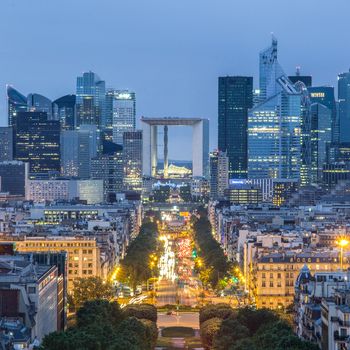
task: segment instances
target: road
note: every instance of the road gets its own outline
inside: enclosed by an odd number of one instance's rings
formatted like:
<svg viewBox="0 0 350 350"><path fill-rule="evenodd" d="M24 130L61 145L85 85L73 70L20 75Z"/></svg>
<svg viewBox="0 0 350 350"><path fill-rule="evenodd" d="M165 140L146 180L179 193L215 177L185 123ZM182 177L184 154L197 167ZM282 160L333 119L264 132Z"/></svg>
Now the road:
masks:
<svg viewBox="0 0 350 350"><path fill-rule="evenodd" d="M169 304L175 305L177 302L177 289L176 282L171 281L173 280L161 279L158 284L157 299L157 306L163 306Z"/></svg>

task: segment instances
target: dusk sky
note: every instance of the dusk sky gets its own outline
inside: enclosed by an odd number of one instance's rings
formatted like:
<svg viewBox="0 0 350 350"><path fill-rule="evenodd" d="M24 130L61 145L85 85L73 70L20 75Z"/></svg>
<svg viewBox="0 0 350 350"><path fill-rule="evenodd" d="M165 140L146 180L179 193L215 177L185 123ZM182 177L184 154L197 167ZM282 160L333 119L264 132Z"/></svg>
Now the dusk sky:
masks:
<svg viewBox="0 0 350 350"><path fill-rule="evenodd" d="M291 1L271 0L176 0L0 0L0 105L1 125L7 125L7 114L5 84L11 84L23 93L37 92L54 99L68 93L75 93L75 77L83 71L91 70L99 74L109 87L133 89L137 95L137 116L163 116L204 117L210 119L211 149L217 145L217 77L221 75L254 75L254 85L258 86L258 52L270 44L270 32L274 33L279 42L279 60L287 74L293 74L297 65L302 66L302 73L311 74L315 85L335 85L337 74L348 70L350 65L350 20L350 0L295 0ZM170 158L190 159L191 140L190 131L181 129L170 132Z"/></svg>

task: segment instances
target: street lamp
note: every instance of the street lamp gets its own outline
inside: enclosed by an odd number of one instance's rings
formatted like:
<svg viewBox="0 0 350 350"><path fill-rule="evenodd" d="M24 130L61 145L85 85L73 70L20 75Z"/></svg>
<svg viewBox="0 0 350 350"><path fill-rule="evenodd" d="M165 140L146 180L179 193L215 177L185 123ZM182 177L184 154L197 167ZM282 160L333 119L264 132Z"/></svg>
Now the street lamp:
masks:
<svg viewBox="0 0 350 350"><path fill-rule="evenodd" d="M340 248L340 254L341 266L341 270L343 270L343 251L345 247L349 245L350 242L346 239L342 239L337 242L337 243Z"/></svg>

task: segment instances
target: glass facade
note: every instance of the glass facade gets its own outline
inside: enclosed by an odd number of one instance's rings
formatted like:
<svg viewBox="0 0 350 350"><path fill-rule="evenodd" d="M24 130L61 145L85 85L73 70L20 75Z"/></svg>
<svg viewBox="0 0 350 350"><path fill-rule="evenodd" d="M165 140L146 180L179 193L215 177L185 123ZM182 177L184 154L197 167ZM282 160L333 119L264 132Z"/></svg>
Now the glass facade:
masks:
<svg viewBox="0 0 350 350"><path fill-rule="evenodd" d="M136 98L135 93L127 90L118 90L114 92L113 106L113 141L114 143L122 145L123 141L123 133L127 131L134 131L136 127Z"/></svg>
<svg viewBox="0 0 350 350"><path fill-rule="evenodd" d="M310 144L311 148L311 182L317 183L322 181L322 171L324 163L326 163L328 150L331 143L332 136L331 129L332 115L332 111L328 108L321 104L315 103L310 106L311 118L311 140Z"/></svg>
<svg viewBox="0 0 350 350"><path fill-rule="evenodd" d="M139 192L143 191L142 190L142 131L129 131L123 133L123 152L124 174L124 188L127 190L131 190Z"/></svg>
<svg viewBox="0 0 350 350"><path fill-rule="evenodd" d="M46 97L42 95L35 93L30 93L27 98L28 104L28 111L35 112L44 112L47 114L48 120L52 120L54 119L53 112L53 108L52 101Z"/></svg>
<svg viewBox="0 0 350 350"><path fill-rule="evenodd" d="M9 126L13 126L16 122L16 117L18 112L26 112L27 110L27 98L18 91L12 87L8 85L7 88L8 111L8 124Z"/></svg>
<svg viewBox="0 0 350 350"><path fill-rule="evenodd" d="M338 92L339 114L339 127L340 131L339 136L339 142L350 142L350 71L345 73L339 74L338 79Z"/></svg>
<svg viewBox="0 0 350 350"><path fill-rule="evenodd" d="M300 175L301 143L301 95L290 85L288 89L284 87L282 91L255 107L249 112L248 123L248 178L284 178L299 179ZM283 77L282 81L286 82Z"/></svg>
<svg viewBox="0 0 350 350"><path fill-rule="evenodd" d="M229 178L247 178L247 136L248 114L248 109L252 108L253 104L253 77L228 77L219 77L218 102L218 147L220 151L226 152L229 162Z"/></svg>
<svg viewBox="0 0 350 350"><path fill-rule="evenodd" d="M106 123L105 103L106 95L105 82L100 79L98 75L90 71L91 72L86 72L81 76L77 77L76 96L76 102L77 126L84 124L92 124L104 127Z"/></svg>
<svg viewBox="0 0 350 350"><path fill-rule="evenodd" d="M30 173L39 174L39 173L60 172L60 125L59 121L48 120L46 112L18 112L16 119L16 123L14 127L14 159L30 163Z"/></svg>
<svg viewBox="0 0 350 350"><path fill-rule="evenodd" d="M59 120L61 124L61 130L74 130L76 123L76 95L65 95L60 98L56 99L53 103L54 107L55 119Z"/></svg>

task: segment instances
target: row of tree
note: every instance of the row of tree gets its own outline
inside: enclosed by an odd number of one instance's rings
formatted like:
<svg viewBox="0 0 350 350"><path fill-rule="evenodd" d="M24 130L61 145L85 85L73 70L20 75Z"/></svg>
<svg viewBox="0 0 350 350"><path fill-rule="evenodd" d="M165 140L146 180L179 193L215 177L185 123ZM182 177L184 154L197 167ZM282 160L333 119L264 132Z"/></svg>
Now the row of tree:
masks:
<svg viewBox="0 0 350 350"><path fill-rule="evenodd" d="M232 309L228 304L217 304L203 307L200 311L200 328L201 338L205 349L216 350L316 350L319 348L314 344L303 341L293 334L292 330L288 323L280 318L278 314L268 309L260 309L244 308L236 310Z"/></svg>
<svg viewBox="0 0 350 350"><path fill-rule="evenodd" d="M127 249L125 258L121 262L120 267L120 271L117 277L120 281L128 284L135 291L137 285L144 283L150 278L157 275L157 259L159 256L161 247L158 243L158 228L156 222L146 221L141 226L138 236L130 243Z"/></svg>
<svg viewBox="0 0 350 350"><path fill-rule="evenodd" d="M212 228L210 223L206 216L207 215L200 215L199 218L194 218L193 223L194 239L199 251L200 256L203 260L202 263L197 266L200 272L200 278L205 285L209 284L214 288L218 286L219 280L224 278L227 274L230 268L230 265L219 243L214 238L212 234Z"/></svg>
<svg viewBox="0 0 350 350"><path fill-rule="evenodd" d="M149 350L154 349L157 340L158 332L156 324L157 318L157 310L153 305L145 304L128 306L122 310L117 302L109 302L105 300L86 301L76 314L76 325L63 332L54 332L44 338L41 346L41 350Z"/></svg>

